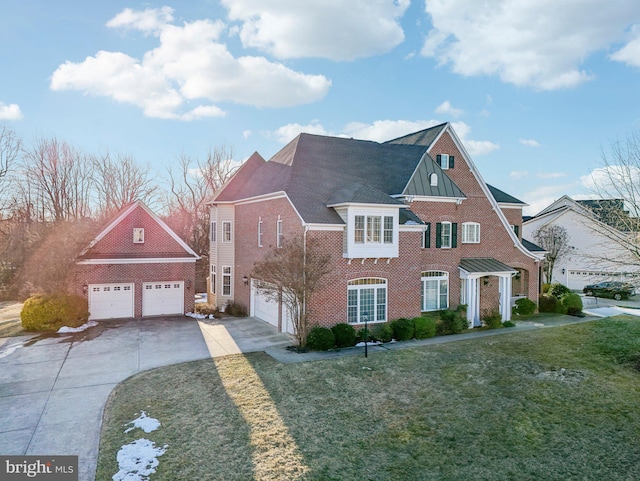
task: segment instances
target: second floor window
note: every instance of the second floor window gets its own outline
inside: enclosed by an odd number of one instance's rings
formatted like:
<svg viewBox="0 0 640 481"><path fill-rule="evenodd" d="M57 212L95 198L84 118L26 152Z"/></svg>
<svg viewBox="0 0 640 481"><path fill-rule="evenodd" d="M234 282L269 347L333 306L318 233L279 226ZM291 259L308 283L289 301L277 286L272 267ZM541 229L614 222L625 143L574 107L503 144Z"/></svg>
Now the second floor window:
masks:
<svg viewBox="0 0 640 481"><path fill-rule="evenodd" d="M436 248L453 248L457 247L457 223L446 222L436 223Z"/></svg>
<svg viewBox="0 0 640 481"><path fill-rule="evenodd" d="M393 216L372 216L356 215L354 221L354 242L357 244L393 244L393 233L394 227Z"/></svg>
<svg viewBox="0 0 640 481"><path fill-rule="evenodd" d="M262 242L263 230L262 232L263 223L264 222L260 221L258 223L258 234L257 232L258 240L258 247L262 247L263 246Z"/></svg>
<svg viewBox="0 0 640 481"><path fill-rule="evenodd" d="M222 242L231 242L231 222L223 222L222 226L223 230L222 237Z"/></svg>
<svg viewBox="0 0 640 481"><path fill-rule="evenodd" d="M474 222L462 223L462 243L480 243L480 224Z"/></svg>
<svg viewBox="0 0 640 481"><path fill-rule="evenodd" d="M276 231L276 240L277 248L281 248L283 243L283 241L282 220L278 220L277 222Z"/></svg>

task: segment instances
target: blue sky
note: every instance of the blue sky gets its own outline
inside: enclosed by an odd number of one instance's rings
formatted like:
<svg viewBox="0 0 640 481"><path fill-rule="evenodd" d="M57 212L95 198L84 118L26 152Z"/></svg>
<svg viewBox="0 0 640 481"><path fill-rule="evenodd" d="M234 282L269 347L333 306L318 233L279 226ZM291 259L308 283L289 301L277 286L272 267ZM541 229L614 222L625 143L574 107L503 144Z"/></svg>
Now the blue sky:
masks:
<svg viewBox="0 0 640 481"><path fill-rule="evenodd" d="M382 141L450 120L487 182L529 203L531 215L562 195L589 196L589 175L602 167L602 149L640 127L640 3L636 0L488 0L480 3L463 0L349 0L273 0L111 1L107 2L0 0L0 119L28 144L38 137L55 137L89 153L130 154L162 175L182 155L204 158L209 149L223 144L234 148L238 161L257 151L267 159L301 131Z"/></svg>

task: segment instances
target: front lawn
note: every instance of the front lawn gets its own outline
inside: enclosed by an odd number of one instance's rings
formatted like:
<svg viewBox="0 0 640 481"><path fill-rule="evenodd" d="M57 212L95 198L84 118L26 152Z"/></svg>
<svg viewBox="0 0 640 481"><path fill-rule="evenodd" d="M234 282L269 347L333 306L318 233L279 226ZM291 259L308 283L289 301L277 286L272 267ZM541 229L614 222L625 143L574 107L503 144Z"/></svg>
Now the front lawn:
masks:
<svg viewBox="0 0 640 481"><path fill-rule="evenodd" d="M640 374L638 367L640 348L640 318L618 317L579 324L375 354L284 366L263 353L194 362L146 372L130 378L115 389L106 408L99 456L97 480L109 480L118 470L116 455L120 447L142 437L167 447L151 480L482 480L619 480L640 479ZM125 426L142 411L161 422L160 428L148 435L136 429L125 434Z"/></svg>

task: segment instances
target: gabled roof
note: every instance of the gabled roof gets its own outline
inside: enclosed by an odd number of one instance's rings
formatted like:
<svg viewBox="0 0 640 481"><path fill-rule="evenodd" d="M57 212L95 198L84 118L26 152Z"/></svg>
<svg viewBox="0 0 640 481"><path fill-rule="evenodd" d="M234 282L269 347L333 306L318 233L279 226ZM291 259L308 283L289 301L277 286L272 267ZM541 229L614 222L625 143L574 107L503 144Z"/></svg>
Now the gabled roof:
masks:
<svg viewBox="0 0 640 481"><path fill-rule="evenodd" d="M446 122L432 127L390 140L384 143L394 144L421 145L429 148L439 136L444 131L448 124Z"/></svg>
<svg viewBox="0 0 640 481"><path fill-rule="evenodd" d="M373 203L389 203L381 194L388 196L397 196L403 193L421 161L434 164L426 154L426 147L422 145L396 144L315 135L302 133L266 162L254 154L236 174L226 187L219 193L213 202L229 202L252 198L271 193L281 192L286 194L304 221L308 223L319 223L342 224L342 220L330 205L334 205L336 200L353 199L369 200ZM446 175L442 174L441 182L445 182ZM459 188L455 193L460 196ZM353 187L361 183L359 188ZM339 193L343 198L336 197Z"/></svg>
<svg viewBox="0 0 640 481"><path fill-rule="evenodd" d="M427 153L421 160L415 171L402 194L406 196L449 197L457 198L461 199L466 197L462 191L430 156ZM431 174L437 175L437 181L436 185L431 185Z"/></svg>
<svg viewBox="0 0 640 481"><path fill-rule="evenodd" d="M536 244L523 238L522 243L525 248L531 252L538 252L543 253L547 252L543 247L539 246Z"/></svg>
<svg viewBox="0 0 640 481"><path fill-rule="evenodd" d="M192 249L147 206L140 201L135 201L121 209L115 216L81 252L76 260L83 261L94 259L138 259L151 258L174 259L184 259L195 260L201 258ZM153 252L145 249L141 252L123 249L120 245L111 246L115 242L109 241L110 248L99 248L99 243L115 230L121 224L134 214L137 209L141 209L151 221L157 224L167 235L164 239L170 241L163 243L161 251ZM133 237L128 236L126 244ZM136 224L136 228L143 226Z"/></svg>
<svg viewBox="0 0 640 481"><path fill-rule="evenodd" d="M366 184L360 183L354 183L340 188L331 195L327 202L327 206L331 207L337 205L350 203L354 204L371 204L394 205L404 205L404 203L391 197L387 194Z"/></svg>
<svg viewBox="0 0 640 481"><path fill-rule="evenodd" d="M524 206L527 204L520 200L491 185L487 184L489 190L494 198L498 203L513 204L520 204Z"/></svg>

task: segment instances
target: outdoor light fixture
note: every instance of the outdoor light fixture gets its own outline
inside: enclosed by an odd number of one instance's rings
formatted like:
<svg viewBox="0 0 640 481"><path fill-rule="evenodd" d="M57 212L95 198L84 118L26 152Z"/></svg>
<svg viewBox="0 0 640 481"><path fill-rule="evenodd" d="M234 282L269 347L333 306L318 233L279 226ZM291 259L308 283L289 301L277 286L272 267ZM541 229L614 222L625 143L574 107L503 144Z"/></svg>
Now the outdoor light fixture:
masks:
<svg viewBox="0 0 640 481"><path fill-rule="evenodd" d="M88 286L87 284L83 284L82 288L83 294L87 294L88 290Z"/></svg>
<svg viewBox="0 0 640 481"><path fill-rule="evenodd" d="M248 285L249 281L248 277L246 276L247 275L243 276L242 280L243 280L244 285Z"/></svg>
<svg viewBox="0 0 640 481"><path fill-rule="evenodd" d="M365 331L364 329L365 335L365 340L364 338L365 346L365 358L369 357L368 356L368 311L367 313L366 311L362 313L362 318L364 322L365 326Z"/></svg>

